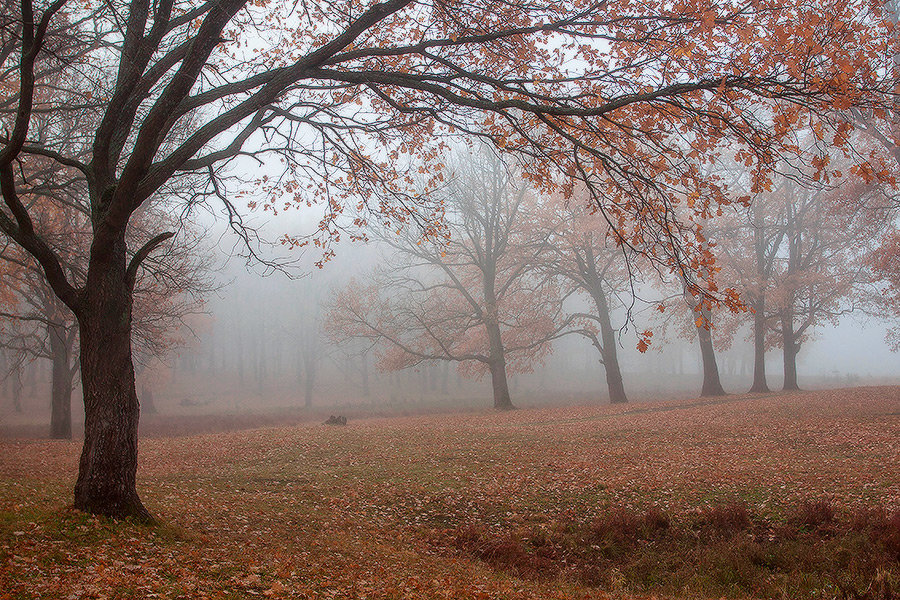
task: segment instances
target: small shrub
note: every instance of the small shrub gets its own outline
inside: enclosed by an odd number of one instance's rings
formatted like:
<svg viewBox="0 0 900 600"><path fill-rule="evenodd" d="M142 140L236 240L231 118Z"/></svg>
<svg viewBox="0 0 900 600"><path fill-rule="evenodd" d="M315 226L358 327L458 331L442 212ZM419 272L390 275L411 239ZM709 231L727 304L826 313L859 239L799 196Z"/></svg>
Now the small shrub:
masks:
<svg viewBox="0 0 900 600"><path fill-rule="evenodd" d="M632 542L653 537L656 533L669 527L670 522L668 516L656 507L652 507L643 512L637 512L625 509L615 509L594 520L589 527L590 532L596 540L611 540L617 543Z"/></svg>
<svg viewBox="0 0 900 600"><path fill-rule="evenodd" d="M856 509L851 515L850 524L851 529L858 532L871 531L881 526L887 518L887 513L882 506L872 507L867 506Z"/></svg>
<svg viewBox="0 0 900 600"><path fill-rule="evenodd" d="M823 530L834 524L835 518L835 512L831 500L824 498L813 500L806 499L799 502L789 520L793 524L802 526L810 530Z"/></svg>
<svg viewBox="0 0 900 600"><path fill-rule="evenodd" d="M885 547L891 553L900 561L900 509L897 509L885 520L884 525L878 535L878 539Z"/></svg>
<svg viewBox="0 0 900 600"><path fill-rule="evenodd" d="M751 522L749 510L745 503L735 500L717 504L702 509L698 518L698 525L703 528L707 528L718 532L731 533L747 529Z"/></svg>
<svg viewBox="0 0 900 600"><path fill-rule="evenodd" d="M479 526L466 526L458 529L453 536L453 542L455 547L489 564L495 568L510 570L523 575L538 575L553 568L555 560L555 551L550 540L540 531L526 538L521 532L492 533L486 528Z"/></svg>

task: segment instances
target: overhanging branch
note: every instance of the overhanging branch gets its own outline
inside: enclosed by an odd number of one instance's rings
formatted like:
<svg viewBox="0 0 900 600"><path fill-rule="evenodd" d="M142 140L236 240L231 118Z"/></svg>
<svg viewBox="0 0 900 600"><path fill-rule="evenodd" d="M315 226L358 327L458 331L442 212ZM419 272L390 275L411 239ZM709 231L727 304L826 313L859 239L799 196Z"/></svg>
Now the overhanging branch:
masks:
<svg viewBox="0 0 900 600"><path fill-rule="evenodd" d="M142 262L159 246L167 240L175 236L175 232L165 232L154 237L141 247L134 256L127 267L126 274L126 283L131 291L133 290L136 279L137 272Z"/></svg>

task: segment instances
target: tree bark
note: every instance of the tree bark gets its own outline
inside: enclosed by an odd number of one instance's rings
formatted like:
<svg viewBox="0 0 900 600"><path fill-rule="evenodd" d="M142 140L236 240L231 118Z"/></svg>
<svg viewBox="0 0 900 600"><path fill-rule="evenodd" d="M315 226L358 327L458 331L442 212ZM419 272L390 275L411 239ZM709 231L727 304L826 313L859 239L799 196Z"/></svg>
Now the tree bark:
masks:
<svg viewBox="0 0 900 600"><path fill-rule="evenodd" d="M764 312L765 306L764 300L759 299L752 304L754 311L754 363L753 384L749 391L752 393L766 393L770 391L767 384L765 369L765 345L766 323Z"/></svg>
<svg viewBox="0 0 900 600"><path fill-rule="evenodd" d="M486 323L490 347L490 358L489 367L491 372L494 408L500 410L510 410L515 408L511 400L508 383L506 368L505 357L499 325L495 323Z"/></svg>
<svg viewBox="0 0 900 600"><path fill-rule="evenodd" d="M600 324L602 346L601 353L606 375L606 379L610 402L614 404L628 403L617 354L615 335L611 322L609 306L604 293L598 284L592 294L596 306Z"/></svg>
<svg viewBox="0 0 900 600"><path fill-rule="evenodd" d="M10 379L8 370L6 352L0 347L0 398L4 398L8 396L9 392L9 385Z"/></svg>
<svg viewBox="0 0 900 600"><path fill-rule="evenodd" d="M505 361L501 359L499 362L494 362L490 363L490 367L494 404L494 408L500 410L511 410L515 408L511 400L506 372Z"/></svg>
<svg viewBox="0 0 900 600"><path fill-rule="evenodd" d="M783 347L784 379L783 390L788 391L792 391L799 390L796 360L799 350L799 346L795 340L794 325L792 317L789 313L783 313L781 318L782 324L782 341Z"/></svg>
<svg viewBox="0 0 900 600"><path fill-rule="evenodd" d="M701 391L701 397L721 396L727 395L721 383L710 330L705 327L698 327L698 338L701 350L703 370L703 383Z"/></svg>
<svg viewBox="0 0 900 600"><path fill-rule="evenodd" d="M711 332L711 312L707 306L701 306L700 311L700 315L706 322L705 324L697 327L698 339L701 351L703 371L703 383L701 391L701 397L709 397L726 395L720 379Z"/></svg>
<svg viewBox="0 0 900 600"><path fill-rule="evenodd" d="M72 439L72 424L71 407L73 371L71 364L71 348L67 340L66 328L56 323L48 325L48 332L52 362L51 420L50 425L50 438L55 439Z"/></svg>
<svg viewBox="0 0 900 600"><path fill-rule="evenodd" d="M132 291L126 276L124 237L114 241L106 252L92 252L87 283L81 295L78 316L81 345L81 368L85 413L85 438L75 490L75 509L117 518L131 517L144 522L153 522L152 517L142 503L136 490L139 408L135 385L131 340L132 312Z"/></svg>

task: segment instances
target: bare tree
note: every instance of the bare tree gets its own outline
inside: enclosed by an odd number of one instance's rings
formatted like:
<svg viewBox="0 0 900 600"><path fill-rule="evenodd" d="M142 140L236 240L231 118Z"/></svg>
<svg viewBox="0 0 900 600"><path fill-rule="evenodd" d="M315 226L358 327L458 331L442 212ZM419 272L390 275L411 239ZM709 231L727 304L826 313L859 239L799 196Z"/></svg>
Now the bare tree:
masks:
<svg viewBox="0 0 900 600"><path fill-rule="evenodd" d="M459 165L446 192L446 240L436 243L418 238L412 233L379 236L380 241L391 248L390 266L377 272L370 287L354 282L335 296L326 319L333 339L360 338L381 343L383 367L395 370L438 359L473 365L472 373L490 372L495 409L513 409L507 377L507 369L526 370L548 350L550 341L561 334L568 321L562 317L562 303L553 280L542 271L539 257L548 251L551 232L537 226L535 194L498 158L488 151L467 159Z"/></svg>
<svg viewBox="0 0 900 600"><path fill-rule="evenodd" d="M619 239L603 218L583 205L574 203L564 209L555 200L544 203L544 213L538 224L551 240L548 250L541 255L541 267L548 275L562 279L563 296L585 295L593 307L593 311L572 313L570 317L577 326L571 331L588 339L597 350L605 370L609 398L611 403L626 403L627 399L618 358L616 329L613 324L613 310L619 309L628 314L632 302L636 275L634 268L635 255Z"/></svg>
<svg viewBox="0 0 900 600"><path fill-rule="evenodd" d="M885 230L889 228L891 211L880 188L848 174L844 179L813 188L786 181L778 197L783 215L783 248L778 257L774 274L773 299L771 326L782 348L784 369L784 390L798 390L797 356L804 341L817 326L857 310L866 309L869 304L869 286L873 278L867 258Z"/></svg>

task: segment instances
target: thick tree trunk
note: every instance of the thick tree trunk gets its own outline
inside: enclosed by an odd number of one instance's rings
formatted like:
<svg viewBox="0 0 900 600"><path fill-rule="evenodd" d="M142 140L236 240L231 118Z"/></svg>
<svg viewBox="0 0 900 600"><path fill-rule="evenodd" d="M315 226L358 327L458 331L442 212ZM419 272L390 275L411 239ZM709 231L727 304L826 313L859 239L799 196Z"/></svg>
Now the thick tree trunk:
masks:
<svg viewBox="0 0 900 600"><path fill-rule="evenodd" d="M500 410L510 410L515 408L511 401L505 365L505 361L501 359L500 361L492 362L490 366L494 404L494 408Z"/></svg>
<svg viewBox="0 0 900 600"><path fill-rule="evenodd" d="M125 244L123 239L115 242L108 256L98 257L92 253L87 283L81 298L81 309L78 314L81 345L81 370L85 411L85 438L75 490L75 509L117 518L132 517L141 521L152 521L152 517L143 505L136 491L139 407L135 386L131 341L132 309L132 292L126 280L125 263Z"/></svg>
<svg viewBox="0 0 900 600"><path fill-rule="evenodd" d="M504 350L499 325L492 323L487 323L488 334L490 347L490 361L489 365L491 374L494 405L495 410L509 410L515 408L511 401L507 376Z"/></svg>
<svg viewBox="0 0 900 600"><path fill-rule="evenodd" d="M6 353L0 348L0 398L7 398L9 391L9 383L10 379L8 371Z"/></svg>
<svg viewBox="0 0 900 600"><path fill-rule="evenodd" d="M703 383L701 391L701 397L720 396L727 395L721 383L715 353L711 332L711 312L708 307L701 306L700 311L700 315L706 322L706 326L697 327L698 339L701 351L703 371Z"/></svg>
<svg viewBox="0 0 900 600"><path fill-rule="evenodd" d="M763 300L758 300L752 304L754 311L754 361L753 384L749 391L752 393L762 393L770 391L767 384L765 369L765 345L766 321L764 313L765 305Z"/></svg>
<svg viewBox="0 0 900 600"><path fill-rule="evenodd" d="M601 353L606 375L606 379L610 402L614 404L628 403L617 354L615 335L611 322L609 306L604 293L599 287L594 290L593 296L600 321L600 329L602 345Z"/></svg>
<svg viewBox="0 0 900 600"><path fill-rule="evenodd" d="M703 370L703 383L701 391L701 397L720 396L727 395L721 383L710 330L705 327L698 327L698 338L701 350Z"/></svg>
<svg viewBox="0 0 900 600"><path fill-rule="evenodd" d="M71 348L68 343L65 327L57 324L50 324L48 328L48 332L52 362L51 420L50 427L50 438L55 439L72 439L71 401L72 395L72 383L73 373L71 363Z"/></svg>
<svg viewBox="0 0 900 600"><path fill-rule="evenodd" d="M782 323L783 360L784 364L784 379L783 390L788 391L799 390L796 360L799 351L799 347L795 342L795 335L793 325L793 320L790 314L783 314L781 319Z"/></svg>

